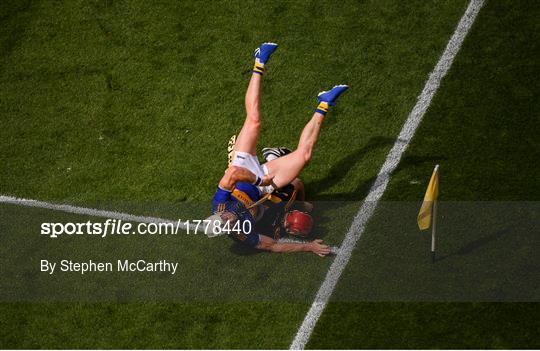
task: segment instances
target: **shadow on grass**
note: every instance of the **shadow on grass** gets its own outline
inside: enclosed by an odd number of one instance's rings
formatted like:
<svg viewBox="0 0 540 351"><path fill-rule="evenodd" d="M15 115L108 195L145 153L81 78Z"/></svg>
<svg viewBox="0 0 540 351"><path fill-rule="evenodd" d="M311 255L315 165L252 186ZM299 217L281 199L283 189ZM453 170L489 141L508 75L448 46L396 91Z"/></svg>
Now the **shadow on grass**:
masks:
<svg viewBox="0 0 540 351"><path fill-rule="evenodd" d="M265 252L265 251L253 248L238 242L232 241L231 245L229 247L229 251L234 254L240 256L250 256L258 254Z"/></svg>
<svg viewBox="0 0 540 351"><path fill-rule="evenodd" d="M26 34L26 29L30 21L31 17L25 14L31 11L32 2L28 0L23 1L13 0L3 1L2 12L0 15L0 24L5 30L6 35L0 35L0 59L3 59L7 57L14 51L24 38Z"/></svg>
<svg viewBox="0 0 540 351"><path fill-rule="evenodd" d="M394 172L396 174L410 167L416 167L428 162L434 166L442 161L447 160L447 157L442 156L438 155L432 156L423 156L410 155L403 157L398 166Z"/></svg>
<svg viewBox="0 0 540 351"><path fill-rule="evenodd" d="M506 228L482 237L472 241L463 246L456 251L447 255L442 256L437 258L436 261L440 261L456 256L465 256L470 254L478 250L492 242L497 240L511 233L512 229L510 228Z"/></svg>
<svg viewBox="0 0 540 351"><path fill-rule="evenodd" d="M335 185L345 178L354 166L359 162L370 152L374 150L394 143L395 139L386 137L377 136L370 139L367 144L349 154L337 162L329 171L325 177L314 182L308 183L306 187L311 198L315 200L337 200L341 201L352 200L358 200L364 198L376 177L372 177L358 185L354 191L345 193L321 194L324 190Z"/></svg>

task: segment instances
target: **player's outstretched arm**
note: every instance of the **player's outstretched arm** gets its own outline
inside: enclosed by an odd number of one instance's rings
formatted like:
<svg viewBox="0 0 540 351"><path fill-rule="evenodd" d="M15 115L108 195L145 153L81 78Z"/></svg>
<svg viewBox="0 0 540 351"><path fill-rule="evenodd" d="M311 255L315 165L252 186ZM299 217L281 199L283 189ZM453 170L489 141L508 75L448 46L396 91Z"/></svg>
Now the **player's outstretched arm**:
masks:
<svg viewBox="0 0 540 351"><path fill-rule="evenodd" d="M225 172L225 174L222 178L219 183L220 188L227 190L232 190L235 186L237 182L247 182L256 185L265 186L271 184L272 178L266 175L263 179L258 178L254 173L245 168L236 166L230 166Z"/></svg>
<svg viewBox="0 0 540 351"><path fill-rule="evenodd" d="M257 246L258 249L267 250L267 251L283 253L294 252L312 252L322 257L328 255L331 251L330 247L324 244L322 240L320 239L313 240L312 242L302 243L280 243L269 237L261 235L259 244Z"/></svg>

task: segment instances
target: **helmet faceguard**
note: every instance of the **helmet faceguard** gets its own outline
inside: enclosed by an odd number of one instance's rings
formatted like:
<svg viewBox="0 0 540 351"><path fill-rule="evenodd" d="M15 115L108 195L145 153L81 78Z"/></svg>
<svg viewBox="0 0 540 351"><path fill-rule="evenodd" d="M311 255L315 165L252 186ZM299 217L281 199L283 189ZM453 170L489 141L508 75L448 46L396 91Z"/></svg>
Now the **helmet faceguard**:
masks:
<svg viewBox="0 0 540 351"><path fill-rule="evenodd" d="M307 237L310 233L313 227L313 219L308 213L296 210L292 210L285 214L283 222L283 226L286 232L291 235L302 237Z"/></svg>

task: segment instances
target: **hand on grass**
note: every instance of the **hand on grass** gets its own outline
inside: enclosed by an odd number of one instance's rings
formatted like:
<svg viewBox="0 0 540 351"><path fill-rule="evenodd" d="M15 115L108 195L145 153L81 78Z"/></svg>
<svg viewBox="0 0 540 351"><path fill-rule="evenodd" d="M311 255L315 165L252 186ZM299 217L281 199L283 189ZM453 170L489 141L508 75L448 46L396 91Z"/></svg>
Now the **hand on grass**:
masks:
<svg viewBox="0 0 540 351"><path fill-rule="evenodd" d="M319 239L315 239L317 240L313 240L310 244L311 248L311 251L321 257L324 257L330 253L331 251L330 247L327 245L323 244L323 240Z"/></svg>

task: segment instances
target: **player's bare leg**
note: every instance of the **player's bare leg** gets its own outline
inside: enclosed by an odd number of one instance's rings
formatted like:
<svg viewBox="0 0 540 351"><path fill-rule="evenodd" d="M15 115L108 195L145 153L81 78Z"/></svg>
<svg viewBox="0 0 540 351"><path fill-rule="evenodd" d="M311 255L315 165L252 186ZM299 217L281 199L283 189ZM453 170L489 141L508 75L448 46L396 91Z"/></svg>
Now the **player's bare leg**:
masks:
<svg viewBox="0 0 540 351"><path fill-rule="evenodd" d="M268 169L270 175L274 177L273 180L275 185L279 188L288 184L298 177L301 171L310 160L312 155L313 149L317 141L323 121L325 116L316 112L304 128L301 134L297 149L291 153L271 161L265 164Z"/></svg>
<svg viewBox="0 0 540 351"><path fill-rule="evenodd" d="M236 140L235 151L240 151L248 153L252 155L256 155L256 146L260 132L261 122L261 116L260 109L261 99L262 75L255 73L253 73L251 77L245 98L246 118L242 128Z"/></svg>
<svg viewBox="0 0 540 351"><path fill-rule="evenodd" d="M263 43L255 52L255 63L250 81L247 89L245 98L246 118L243 126L236 140L235 151L245 152L255 156L256 154L256 148L261 126L261 115L260 111L261 99L262 82L265 71L265 65L271 55L277 48L277 44L271 43Z"/></svg>
<svg viewBox="0 0 540 351"><path fill-rule="evenodd" d="M333 87L330 91L319 93L319 104L311 119L306 125L303 130L300 137L297 149L290 154L280 157L265 164L274 183L279 188L285 186L297 178L302 170L310 160L312 156L313 150L318 138L322 124L329 107L334 104L336 100L348 87L343 85Z"/></svg>

